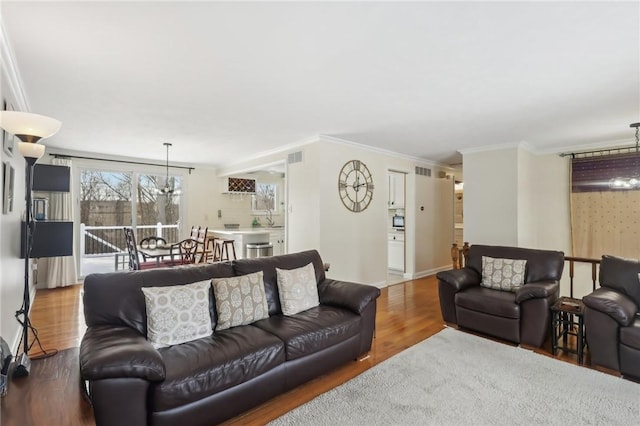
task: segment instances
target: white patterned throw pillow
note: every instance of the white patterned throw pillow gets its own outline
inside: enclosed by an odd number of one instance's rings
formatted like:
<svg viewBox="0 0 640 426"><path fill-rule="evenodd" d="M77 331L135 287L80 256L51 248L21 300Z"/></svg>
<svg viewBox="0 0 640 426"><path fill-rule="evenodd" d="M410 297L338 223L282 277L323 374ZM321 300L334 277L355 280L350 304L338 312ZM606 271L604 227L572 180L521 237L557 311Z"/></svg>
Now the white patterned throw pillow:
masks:
<svg viewBox="0 0 640 426"><path fill-rule="evenodd" d="M263 279L263 271L250 274L226 278L216 278L212 280L211 284L213 288L216 304L218 320L216 327L216 331L222 330L241 325L246 325L265 318L269 318L268 307Z"/></svg>
<svg viewBox="0 0 640 426"><path fill-rule="evenodd" d="M482 279L481 286L497 290L508 291L514 292L524 285L526 260L510 259L494 258L482 256Z"/></svg>
<svg viewBox="0 0 640 426"><path fill-rule="evenodd" d="M175 345L211 335L212 331L211 319L209 309L209 280L190 284L160 287L145 287L141 288L144 295L147 314L147 339L157 348Z"/></svg>
<svg viewBox="0 0 640 426"><path fill-rule="evenodd" d="M283 314L288 316L293 315L319 305L319 301L314 264L310 263L303 267L291 270L287 270L276 268L278 288L282 311Z"/></svg>

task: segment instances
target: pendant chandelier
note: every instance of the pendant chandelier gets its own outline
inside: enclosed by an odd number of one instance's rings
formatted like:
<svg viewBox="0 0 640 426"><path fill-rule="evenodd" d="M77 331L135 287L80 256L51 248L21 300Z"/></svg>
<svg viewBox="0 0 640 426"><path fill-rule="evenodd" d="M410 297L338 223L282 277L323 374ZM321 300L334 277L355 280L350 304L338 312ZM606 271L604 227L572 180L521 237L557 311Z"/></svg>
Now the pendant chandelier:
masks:
<svg viewBox="0 0 640 426"><path fill-rule="evenodd" d="M630 127L635 128L635 159L634 157L635 166L632 175L627 177L618 177L614 178L609 181L609 187L613 189L621 189L625 190L634 189L640 189L640 168L639 164L640 150L640 137L639 133L640 127L640 122L631 124Z"/></svg>
<svg viewBox="0 0 640 426"><path fill-rule="evenodd" d="M169 148L173 144L166 142L163 144L166 148L166 177L165 186L156 190L158 194L170 196L173 195L179 195L181 191L179 189L177 190L170 184L169 167Z"/></svg>

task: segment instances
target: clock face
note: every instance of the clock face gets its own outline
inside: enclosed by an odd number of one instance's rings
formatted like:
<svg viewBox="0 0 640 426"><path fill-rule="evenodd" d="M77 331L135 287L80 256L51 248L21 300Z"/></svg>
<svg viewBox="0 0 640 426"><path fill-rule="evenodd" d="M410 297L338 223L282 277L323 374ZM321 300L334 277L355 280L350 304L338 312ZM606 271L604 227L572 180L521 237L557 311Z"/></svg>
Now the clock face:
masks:
<svg viewBox="0 0 640 426"><path fill-rule="evenodd" d="M357 160L350 160L342 168L339 174L338 183L338 189L342 202L346 208L354 212L360 212L366 209L372 200L374 186L371 173L365 164Z"/></svg>

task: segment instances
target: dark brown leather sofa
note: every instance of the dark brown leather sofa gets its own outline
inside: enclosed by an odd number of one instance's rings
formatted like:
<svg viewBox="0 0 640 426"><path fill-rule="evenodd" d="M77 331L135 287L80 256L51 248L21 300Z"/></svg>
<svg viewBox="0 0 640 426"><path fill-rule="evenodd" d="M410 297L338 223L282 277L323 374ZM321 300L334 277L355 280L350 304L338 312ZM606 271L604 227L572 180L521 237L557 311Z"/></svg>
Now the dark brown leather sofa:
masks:
<svg viewBox="0 0 640 426"><path fill-rule="evenodd" d="M590 351L592 364L598 365L618 371L624 375L640 379L640 261L606 255L601 260L599 276L600 287L582 299L585 305L585 325L586 337Z"/></svg>
<svg viewBox="0 0 640 426"><path fill-rule="evenodd" d="M441 311L444 321L510 341L537 347L541 346L545 339L549 328L550 317L549 308L558 298L560 280L564 265L564 256L563 252L499 246L472 245L469 250L465 268L437 273ZM480 286L482 278L482 256L497 258L526 260L524 285L515 292L494 290Z"/></svg>
<svg viewBox="0 0 640 426"><path fill-rule="evenodd" d="M84 312L88 328L83 338L80 350L81 376L87 383L97 425L213 425L240 413L356 358L370 350L375 326L376 300L381 292L375 287L326 279L322 261L316 250L293 254L198 266L89 275L84 282ZM263 270L270 317L251 324L214 332L208 337L156 350L146 339L146 322L145 303L141 288L193 283L211 278L248 274ZM320 305L289 317L281 315L275 268L292 269L304 266L313 261L316 273ZM214 330L216 323L215 303L209 302Z"/></svg>

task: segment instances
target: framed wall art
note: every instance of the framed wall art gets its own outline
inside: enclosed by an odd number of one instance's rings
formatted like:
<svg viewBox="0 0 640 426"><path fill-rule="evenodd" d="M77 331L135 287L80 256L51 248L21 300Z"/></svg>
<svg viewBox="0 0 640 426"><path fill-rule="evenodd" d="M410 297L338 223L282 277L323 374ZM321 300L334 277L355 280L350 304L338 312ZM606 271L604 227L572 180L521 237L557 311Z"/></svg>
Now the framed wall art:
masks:
<svg viewBox="0 0 640 426"><path fill-rule="evenodd" d="M13 212L14 186L14 169L9 162L4 162L3 165L3 214L7 214Z"/></svg>
<svg viewBox="0 0 640 426"><path fill-rule="evenodd" d="M6 155L12 157L14 153L15 147L14 135L10 134L2 129L2 137L3 149ZM5 99L3 102L3 110L13 111L13 107L10 103L9 105Z"/></svg>

